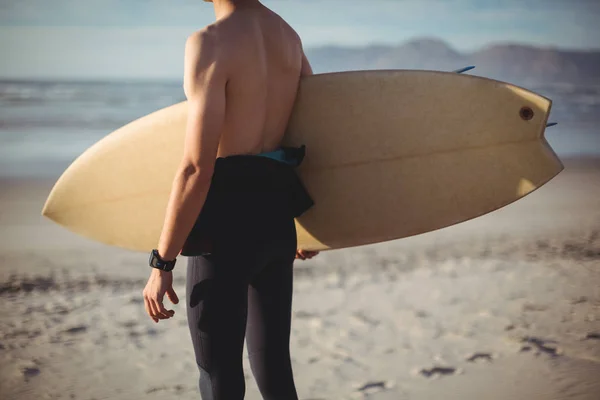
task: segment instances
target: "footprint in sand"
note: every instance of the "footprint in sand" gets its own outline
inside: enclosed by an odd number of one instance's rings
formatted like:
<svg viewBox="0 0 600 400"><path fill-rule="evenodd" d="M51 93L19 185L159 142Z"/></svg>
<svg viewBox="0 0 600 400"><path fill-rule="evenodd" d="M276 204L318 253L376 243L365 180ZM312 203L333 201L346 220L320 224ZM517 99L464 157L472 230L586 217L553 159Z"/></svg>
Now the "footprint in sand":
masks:
<svg viewBox="0 0 600 400"><path fill-rule="evenodd" d="M418 372L422 375L428 378L430 378L436 376L453 375L457 373L459 371L455 368L451 367L432 367L434 368L426 369L422 369Z"/></svg>
<svg viewBox="0 0 600 400"><path fill-rule="evenodd" d="M486 361L488 362L492 362L494 357L491 355L493 354L480 352L479 353L475 353L470 356L466 359L466 361L471 362L476 362L480 360Z"/></svg>
<svg viewBox="0 0 600 400"><path fill-rule="evenodd" d="M368 316L364 313L360 311L352 312L352 316L354 320L364 325L368 325L369 326L374 327L380 324L380 321L375 319Z"/></svg>
<svg viewBox="0 0 600 400"><path fill-rule="evenodd" d="M41 372L39 368L35 367L26 367L22 369L22 372L26 382L27 382L32 378L40 374Z"/></svg>
<svg viewBox="0 0 600 400"><path fill-rule="evenodd" d="M571 304L575 305L577 304L586 303L588 300L589 299L585 296L581 296L574 298L571 300Z"/></svg>
<svg viewBox="0 0 600 400"><path fill-rule="evenodd" d="M545 311L549 308L545 305L538 304L527 302L527 303L523 305L522 310L526 312L528 311L533 312Z"/></svg>
<svg viewBox="0 0 600 400"><path fill-rule="evenodd" d="M160 386L162 387L154 387L147 390L146 389L146 394L150 394L162 391L168 390L168 387L164 386Z"/></svg>
<svg viewBox="0 0 600 400"><path fill-rule="evenodd" d="M380 382L370 382L363 385L356 390L359 391L364 391L376 389L385 389L386 387L386 382L382 381L378 381Z"/></svg>
<svg viewBox="0 0 600 400"><path fill-rule="evenodd" d="M84 325L80 325L82 326L76 326L68 329L64 331L65 333L72 334L77 334L84 333L86 332L88 327Z"/></svg>
<svg viewBox="0 0 600 400"><path fill-rule="evenodd" d="M588 340L600 340L600 332L590 332L586 335L585 339Z"/></svg>
<svg viewBox="0 0 600 400"><path fill-rule="evenodd" d="M5 336L6 339L20 338L22 337L28 339L33 339L41 335L42 334L41 330L38 329L30 331L24 329L20 329L12 332L7 333Z"/></svg>
<svg viewBox="0 0 600 400"><path fill-rule="evenodd" d="M120 323L120 325L126 328L133 328L138 325L138 322L133 320L129 320L131 321L128 321Z"/></svg>
<svg viewBox="0 0 600 400"><path fill-rule="evenodd" d="M165 386L165 385L158 387L154 387L147 390L146 391L147 394L152 394L157 392L166 391L174 392L176 394L180 394L186 390L186 386L179 384L172 386Z"/></svg>
<svg viewBox="0 0 600 400"><path fill-rule="evenodd" d="M356 389L357 392L361 392L364 394L372 394L383 391L391 389L395 386L394 382L388 381L375 381L371 382L368 382L364 384L357 386Z"/></svg>
<svg viewBox="0 0 600 400"><path fill-rule="evenodd" d="M525 352L531 351L534 347L538 350L537 354L542 353L542 352L548 354L553 357L558 357L562 352L560 348L556 345L556 341L550 340L546 340L534 337L525 337L521 339L521 343L527 343L528 345L523 346L520 351Z"/></svg>
<svg viewBox="0 0 600 400"><path fill-rule="evenodd" d="M128 336L135 339L140 337L147 336L153 337L158 335L158 331L156 329L149 327L151 328L148 328L144 331L137 331L133 329L128 330Z"/></svg>

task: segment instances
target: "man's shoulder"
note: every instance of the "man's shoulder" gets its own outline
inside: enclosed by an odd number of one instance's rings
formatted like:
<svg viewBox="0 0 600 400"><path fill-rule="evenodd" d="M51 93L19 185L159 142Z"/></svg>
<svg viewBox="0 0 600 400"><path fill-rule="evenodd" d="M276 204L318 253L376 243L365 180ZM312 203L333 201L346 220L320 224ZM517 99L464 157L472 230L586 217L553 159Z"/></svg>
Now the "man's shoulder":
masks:
<svg viewBox="0 0 600 400"><path fill-rule="evenodd" d="M216 28L212 24L206 27L194 32L187 37L186 46L200 47L204 47L216 44L217 35Z"/></svg>
<svg viewBox="0 0 600 400"><path fill-rule="evenodd" d="M234 33L229 24L224 23L224 21L217 21L189 35L187 39L186 46L196 49L202 48L203 51L219 48L222 49L226 48L228 44L232 43L231 38Z"/></svg>
<svg viewBox="0 0 600 400"><path fill-rule="evenodd" d="M200 62L200 59L209 60L215 60L218 56L223 55L223 43L219 43L221 35L217 24L213 24L194 32L188 36L185 46L186 57L195 62Z"/></svg>
<svg viewBox="0 0 600 400"><path fill-rule="evenodd" d="M193 33L190 37L194 37L194 40L209 41L220 44L225 44L230 41L233 37L237 36L244 35L244 27L250 24L240 22L247 22L242 15L234 14L231 15L218 20Z"/></svg>

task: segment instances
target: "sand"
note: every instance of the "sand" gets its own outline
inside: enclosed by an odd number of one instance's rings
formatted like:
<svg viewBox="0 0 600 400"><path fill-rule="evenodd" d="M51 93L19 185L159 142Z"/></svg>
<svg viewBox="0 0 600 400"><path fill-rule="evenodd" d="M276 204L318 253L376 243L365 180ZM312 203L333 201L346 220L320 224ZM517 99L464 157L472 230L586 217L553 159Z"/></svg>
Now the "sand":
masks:
<svg viewBox="0 0 600 400"><path fill-rule="evenodd" d="M296 263L291 352L300 399L487 399L536 400L561 399L600 400L600 159L565 159L566 170L550 183L520 201L478 219L424 235L376 245L323 253L313 260ZM38 215L53 182L38 180L3 181L0 202L0 399L199 399L196 369L183 304L175 306L175 318L155 325L145 314L141 294L148 276L147 255L107 247L76 236ZM245 356L247 399L261 399ZM184 258L175 273L177 293L184 298Z"/></svg>

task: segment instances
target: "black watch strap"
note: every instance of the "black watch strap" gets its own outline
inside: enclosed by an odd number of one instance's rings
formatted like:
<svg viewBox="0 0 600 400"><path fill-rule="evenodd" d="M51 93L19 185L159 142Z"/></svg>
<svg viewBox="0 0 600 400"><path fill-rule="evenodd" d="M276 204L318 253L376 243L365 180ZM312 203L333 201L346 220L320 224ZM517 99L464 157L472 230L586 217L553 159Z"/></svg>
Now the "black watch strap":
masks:
<svg viewBox="0 0 600 400"><path fill-rule="evenodd" d="M150 267L164 271L172 271L174 268L176 263L176 259L170 261L166 261L161 258L159 254L157 249L153 249L150 256L149 265Z"/></svg>

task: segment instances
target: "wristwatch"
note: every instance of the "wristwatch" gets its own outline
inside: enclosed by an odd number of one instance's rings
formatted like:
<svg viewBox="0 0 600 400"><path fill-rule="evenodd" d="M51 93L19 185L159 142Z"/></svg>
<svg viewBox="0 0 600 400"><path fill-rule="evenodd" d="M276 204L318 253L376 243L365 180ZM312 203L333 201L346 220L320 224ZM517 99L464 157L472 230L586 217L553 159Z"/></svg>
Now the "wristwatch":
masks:
<svg viewBox="0 0 600 400"><path fill-rule="evenodd" d="M149 262L149 266L163 271L173 271L176 261L176 259L170 261L166 261L161 258L157 249L153 249L150 256Z"/></svg>

